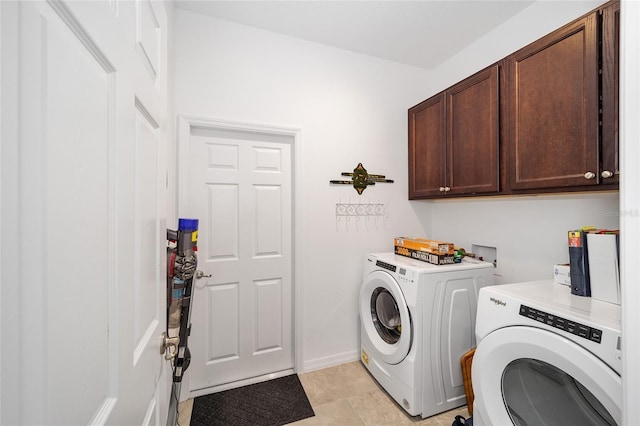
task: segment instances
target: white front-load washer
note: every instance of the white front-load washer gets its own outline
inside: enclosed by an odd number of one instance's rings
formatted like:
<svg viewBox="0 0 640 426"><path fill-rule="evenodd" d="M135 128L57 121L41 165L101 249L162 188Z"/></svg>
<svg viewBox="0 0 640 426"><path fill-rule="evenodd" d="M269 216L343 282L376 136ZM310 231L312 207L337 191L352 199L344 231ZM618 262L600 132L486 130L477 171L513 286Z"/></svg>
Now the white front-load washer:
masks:
<svg viewBox="0 0 640 426"><path fill-rule="evenodd" d="M622 412L620 306L588 297L572 295L569 287L549 280L487 287L480 290L476 326L477 347L472 364L472 383L475 397L473 407L474 425L600 425L621 424Z"/></svg>
<svg viewBox="0 0 640 426"><path fill-rule="evenodd" d="M466 262L450 265L435 265L389 253L365 255L363 281L360 292L361 360L370 373L392 398L412 416L428 417L465 404L464 382L462 376L460 359L475 343L475 315L479 288L493 284L493 264L485 262Z"/></svg>

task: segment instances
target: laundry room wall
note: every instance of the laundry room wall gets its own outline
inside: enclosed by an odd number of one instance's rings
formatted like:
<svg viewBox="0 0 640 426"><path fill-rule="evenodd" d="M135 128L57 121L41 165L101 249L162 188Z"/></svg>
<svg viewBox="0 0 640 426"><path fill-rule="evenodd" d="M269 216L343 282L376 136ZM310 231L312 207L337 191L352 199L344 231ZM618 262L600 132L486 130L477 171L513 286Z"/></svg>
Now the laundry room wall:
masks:
<svg viewBox="0 0 640 426"><path fill-rule="evenodd" d="M612 229L619 229L618 192L610 193L515 197L508 199L496 198L470 199L433 203L432 226L434 238L447 240L470 250L474 244L495 247L497 251L497 266L494 271L496 284L553 278L553 265L557 263L567 263L569 259L567 231L589 225Z"/></svg>
<svg viewBox="0 0 640 426"><path fill-rule="evenodd" d="M362 265L366 252L393 251L393 237L400 235L425 235L430 222L429 205L410 207L407 195L407 108L419 102L429 83L427 71L288 37L177 9L175 13L175 115L194 115L225 120L301 128L301 150L298 178L299 196L296 200L301 244L295 249L295 266L299 272L300 282L295 283L299 311L301 365L296 366L301 372L359 359L358 294L362 276ZM370 173L385 175L395 183L380 183L368 188L360 195L349 185L329 185L330 180L342 178L339 173L352 171L360 161ZM383 215L371 217L336 217L336 204L383 204Z"/></svg>
<svg viewBox="0 0 640 426"><path fill-rule="evenodd" d="M568 261L567 231L587 225L617 229L619 225L619 196L617 191L605 193L561 194L544 196L471 198L428 202L424 201L413 202L413 206L431 204L430 221L431 237L451 241L470 250L473 244L491 246L497 249L496 283L502 283L553 278L553 264ZM430 76L433 86L423 95L425 99L510 54L522 47L603 4L606 1L574 1L550 2L538 1L533 4L462 51L433 71Z"/></svg>

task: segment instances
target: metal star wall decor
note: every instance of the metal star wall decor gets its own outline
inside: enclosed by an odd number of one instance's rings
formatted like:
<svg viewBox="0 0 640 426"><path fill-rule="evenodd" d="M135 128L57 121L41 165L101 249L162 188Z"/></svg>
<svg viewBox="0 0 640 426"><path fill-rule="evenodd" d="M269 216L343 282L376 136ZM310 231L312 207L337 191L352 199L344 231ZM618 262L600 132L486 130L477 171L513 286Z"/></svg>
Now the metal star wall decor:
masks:
<svg viewBox="0 0 640 426"><path fill-rule="evenodd" d="M331 180L329 184L348 184L353 186L360 195L369 185L375 185L375 183L393 183L394 181L390 179L386 179L385 175L368 174L366 169L363 167L362 163L359 163L352 173L342 171L341 176L350 176L354 180Z"/></svg>

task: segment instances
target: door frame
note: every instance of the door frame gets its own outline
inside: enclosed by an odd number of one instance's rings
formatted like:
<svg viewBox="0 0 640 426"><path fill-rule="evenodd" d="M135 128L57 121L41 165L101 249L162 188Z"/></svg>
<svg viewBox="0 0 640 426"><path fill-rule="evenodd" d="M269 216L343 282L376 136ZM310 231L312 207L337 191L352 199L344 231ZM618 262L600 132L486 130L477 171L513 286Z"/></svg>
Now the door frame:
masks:
<svg viewBox="0 0 640 426"><path fill-rule="evenodd" d="M299 366L303 366L302 347L303 316L301 311L302 301L301 271L305 269L300 266L301 258L298 254L298 248L302 247L301 240L302 219L301 208L300 168L302 155L302 130L296 127L271 125L227 120L191 115L179 115L177 126L176 161L176 191L175 198L177 217L183 217L188 214L187 209L189 198L189 142L192 129L218 130L257 133L281 136L285 136L291 139L292 193L292 289L293 295L292 299L293 349L294 372L299 373ZM184 386L180 396L180 400L188 399L190 391L190 370L186 371L183 381Z"/></svg>

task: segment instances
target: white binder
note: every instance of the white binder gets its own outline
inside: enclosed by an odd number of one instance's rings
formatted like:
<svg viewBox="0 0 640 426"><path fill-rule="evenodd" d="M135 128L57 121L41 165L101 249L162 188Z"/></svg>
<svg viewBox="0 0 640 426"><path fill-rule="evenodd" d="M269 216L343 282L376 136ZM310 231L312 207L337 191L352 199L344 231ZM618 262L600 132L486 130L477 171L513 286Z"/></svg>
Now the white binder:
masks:
<svg viewBox="0 0 640 426"><path fill-rule="evenodd" d="M589 233L587 236L587 243L591 296L593 298L616 304L620 304L620 289L619 272L618 249L618 235L614 234L605 234Z"/></svg>

